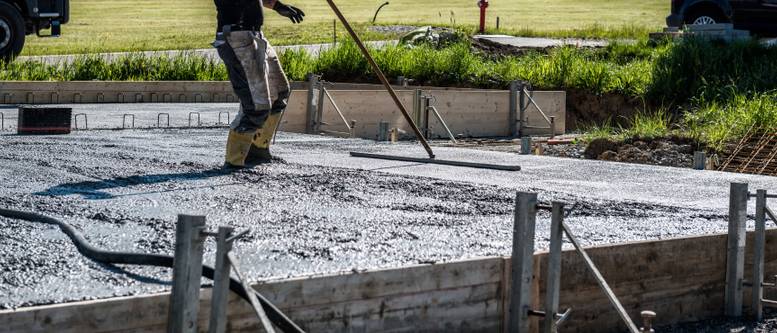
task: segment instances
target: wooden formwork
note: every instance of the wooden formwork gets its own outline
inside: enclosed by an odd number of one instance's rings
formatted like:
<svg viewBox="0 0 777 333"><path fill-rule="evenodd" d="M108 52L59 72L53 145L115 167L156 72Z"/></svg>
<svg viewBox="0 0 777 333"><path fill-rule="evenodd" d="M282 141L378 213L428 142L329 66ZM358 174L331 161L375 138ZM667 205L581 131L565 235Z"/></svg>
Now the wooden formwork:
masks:
<svg viewBox="0 0 777 333"><path fill-rule="evenodd" d="M510 258L493 257L430 265L420 265L393 269L279 280L257 284L256 288L310 332L504 332L507 315L510 274ZM658 312L657 324L661 325L705 319L723 314L726 258L726 234L678 239L632 243L591 248L587 251L633 319L637 320L641 310L649 309ZM43 306L0 311L0 332L165 332L169 293L160 294ZM566 251L562 254L561 309L572 308L571 317L562 328L562 332L623 332L622 323L576 252ZM251 310L243 301L233 297L229 303L230 332L256 332L258 322ZM536 292L533 302L539 310L544 293L547 253L536 253L535 257L533 287ZM765 275L777 274L777 251L766 251ZM202 292L200 326L205 329L211 292L207 289ZM769 230L766 239L767 248L777 246L777 230ZM752 257L752 246L748 246L748 258ZM749 258L746 271L750 270L751 262ZM539 329L539 321L532 326Z"/></svg>
<svg viewBox="0 0 777 333"><path fill-rule="evenodd" d="M0 104L55 104L106 103L237 103L229 82L77 82L0 82ZM431 87L396 87L399 98L408 109L413 105L414 89L422 89L435 98L434 104L455 135L466 137L502 137L511 136L509 90L495 90ZM401 132L412 133L390 96L381 86L367 84L329 83L327 88L349 122L356 121L355 136L375 140L379 133L379 122L384 121ZM285 131L305 133L308 121L307 82L293 82L291 95L281 128ZM534 99L546 114L556 118L556 134L564 134L566 121L566 93L562 91L534 91ZM347 128L328 100L323 107L323 121L327 130L343 131ZM537 112L529 112L527 126L548 126ZM448 137L439 122L430 120L430 128L434 138ZM532 134L548 134L546 130L527 133Z"/></svg>

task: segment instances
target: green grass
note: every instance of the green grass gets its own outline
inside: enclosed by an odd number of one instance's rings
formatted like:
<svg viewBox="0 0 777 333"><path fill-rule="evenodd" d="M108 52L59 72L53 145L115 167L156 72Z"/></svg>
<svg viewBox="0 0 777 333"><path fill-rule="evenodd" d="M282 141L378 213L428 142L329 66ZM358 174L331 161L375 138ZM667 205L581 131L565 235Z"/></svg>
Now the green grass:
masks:
<svg viewBox="0 0 777 333"><path fill-rule="evenodd" d="M567 47L555 49L547 53L532 53L522 56L495 57L475 53L467 42L459 42L444 48L392 46L372 51L376 61L389 77L403 76L414 79L416 84L505 89L512 80L529 80L537 89L576 89L598 94L614 93L640 98L645 102L646 111L636 116L627 128L615 128L609 124L587 129L596 137L606 136L655 138L668 135L688 137L718 149L728 140L736 139L753 126L777 129L777 48L768 48L752 42L740 42L726 46L704 40L690 40L652 45L643 39L635 44L614 43L605 48L594 50ZM109 63L96 56L80 56L70 64L55 66L29 61L15 62L0 70L0 80L51 80L58 81L83 80L227 80L227 75L222 65L197 56L188 55L172 57L129 54ZM353 43L346 41L314 58L303 51L286 51L280 57L290 79L303 81L308 73L323 74L324 80L346 82L378 82L367 63Z"/></svg>
<svg viewBox="0 0 777 333"><path fill-rule="evenodd" d="M71 0L71 22L63 27L63 37L56 39L29 38L23 54L29 55L207 48L212 40L215 27L215 9L212 0L176 0L162 1L140 0ZM489 28L494 29L496 16L501 18L501 32L526 36L591 37L628 37L643 36L647 31L660 29L669 10L669 0L511 0L507 1L492 1L489 10ZM473 0L453 0L442 2L427 1L393 0L379 15L377 24L441 25L454 26L473 31L479 17L479 11ZM277 45L325 42L331 41L334 16L324 0L290 0L286 2L302 7L308 16L301 25L293 25L285 18L269 11L265 30L272 43ZM397 36L366 32L375 10L384 0L339 0L338 4L346 16L366 39L383 39ZM339 26L339 37L344 37L345 31Z"/></svg>

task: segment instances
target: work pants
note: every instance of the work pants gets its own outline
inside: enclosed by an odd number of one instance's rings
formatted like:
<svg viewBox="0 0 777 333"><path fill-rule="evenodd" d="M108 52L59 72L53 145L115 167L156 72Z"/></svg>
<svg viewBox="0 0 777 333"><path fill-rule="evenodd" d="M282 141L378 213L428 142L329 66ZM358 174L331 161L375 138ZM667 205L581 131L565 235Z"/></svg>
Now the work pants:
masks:
<svg viewBox="0 0 777 333"><path fill-rule="evenodd" d="M289 84L276 53L260 31L231 31L226 28L224 33L218 35L214 44L227 69L233 89L240 102L240 111L230 126L230 131L227 145L226 162L234 166L245 166L252 163L259 156L259 162L265 162L269 155L269 147L283 112L287 105L290 92Z"/></svg>

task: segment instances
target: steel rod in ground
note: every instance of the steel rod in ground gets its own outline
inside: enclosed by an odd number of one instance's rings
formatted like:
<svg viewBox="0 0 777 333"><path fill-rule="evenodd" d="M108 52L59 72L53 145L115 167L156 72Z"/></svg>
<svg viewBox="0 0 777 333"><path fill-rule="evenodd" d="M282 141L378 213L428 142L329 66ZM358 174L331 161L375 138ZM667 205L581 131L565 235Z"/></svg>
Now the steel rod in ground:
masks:
<svg viewBox="0 0 777 333"><path fill-rule="evenodd" d="M767 194L765 190L757 190L756 203L754 256L753 263L753 276L752 281L753 285L752 294L752 308L754 316L757 321L761 321L763 315L761 299L763 298L763 284L764 261L765 251L765 233L766 209Z"/></svg>
<svg viewBox="0 0 777 333"><path fill-rule="evenodd" d="M403 116L411 128L419 141L423 146L430 158L436 158L431 147L427 141L423 136L403 104L380 68L370 54L368 50L350 25L334 2L331 0L326 0L352 38L365 57L375 73L383 84L400 110Z"/></svg>
<svg viewBox="0 0 777 333"><path fill-rule="evenodd" d="M631 319L626 311L606 281L601 273L578 241L574 236L566 224L562 221L561 225L568 238L576 250L582 257L588 269L594 276L596 281L600 287L605 293L608 299L615 309L631 333L640 333L640 331Z"/></svg>
<svg viewBox="0 0 777 333"><path fill-rule="evenodd" d="M227 326L227 309L229 292L230 274L231 269L228 254L231 250L233 244L228 240L234 229L230 227L219 227L216 239L217 241L216 262L213 282L214 284L212 292L211 313L208 333L225 333Z"/></svg>
<svg viewBox="0 0 777 333"><path fill-rule="evenodd" d="M253 291L254 290L250 285L246 279L241 273L239 269L239 262L236 258L232 253L228 253L228 258L234 271L241 282L248 295L250 302L264 329L266 333L276 333L272 325L256 295Z"/></svg>
<svg viewBox="0 0 777 333"><path fill-rule="evenodd" d="M557 331L556 322L556 313L558 313L561 272L561 258L563 238L563 230L561 226L564 216L564 204L559 202L552 202L552 217L550 234L551 238L548 259L548 270L546 290L544 327L542 332L547 333L554 333Z"/></svg>
<svg viewBox="0 0 777 333"><path fill-rule="evenodd" d="M452 166L476 168L483 169L487 169L507 171L520 171L522 167L515 165L504 165L468 162L447 160L443 160L428 158L419 158L399 156L367 153L356 152L352 152L349 154L353 157L358 157L380 159L398 161L432 164L448 165Z"/></svg>
<svg viewBox="0 0 777 333"><path fill-rule="evenodd" d="M528 332L530 327L529 311L531 311L532 291L534 243L537 208L537 193L518 192L516 199L514 217L514 222L511 263L511 287L508 324L508 332ZM552 313L547 315L553 317Z"/></svg>

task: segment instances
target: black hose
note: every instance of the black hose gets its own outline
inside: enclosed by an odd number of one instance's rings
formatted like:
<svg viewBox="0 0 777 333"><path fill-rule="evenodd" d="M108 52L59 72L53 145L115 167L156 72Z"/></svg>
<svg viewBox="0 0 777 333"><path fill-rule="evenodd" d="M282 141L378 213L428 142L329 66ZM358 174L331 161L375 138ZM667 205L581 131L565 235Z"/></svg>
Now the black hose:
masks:
<svg viewBox="0 0 777 333"><path fill-rule="evenodd" d="M5 209L0 209L0 216L32 222L43 223L58 226L71 240L82 255L97 262L109 264L143 265L173 268L174 257L165 255L106 251L90 245L80 232L67 223L50 217L35 213ZM285 333L304 333L304 331L259 293L253 290L271 322ZM243 299L249 302L247 291L238 280L231 278L229 288ZM203 265L202 275L212 280L214 276L214 268L207 265Z"/></svg>

